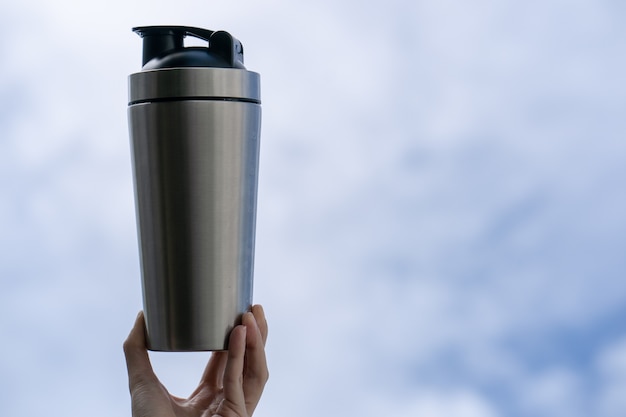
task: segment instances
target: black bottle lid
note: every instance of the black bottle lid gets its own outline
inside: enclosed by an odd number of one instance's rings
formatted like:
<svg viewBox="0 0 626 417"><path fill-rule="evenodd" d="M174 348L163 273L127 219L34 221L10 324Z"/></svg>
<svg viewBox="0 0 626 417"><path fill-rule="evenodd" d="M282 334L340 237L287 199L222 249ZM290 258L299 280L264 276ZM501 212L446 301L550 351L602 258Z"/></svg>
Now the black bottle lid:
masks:
<svg viewBox="0 0 626 417"><path fill-rule="evenodd" d="M143 38L143 54L142 65L144 70L185 67L208 67L245 69L243 62L243 47L240 41L224 31L213 31L199 28L183 26L148 26L132 28L134 32ZM183 41L186 36L192 36L209 42L207 47L185 47Z"/></svg>

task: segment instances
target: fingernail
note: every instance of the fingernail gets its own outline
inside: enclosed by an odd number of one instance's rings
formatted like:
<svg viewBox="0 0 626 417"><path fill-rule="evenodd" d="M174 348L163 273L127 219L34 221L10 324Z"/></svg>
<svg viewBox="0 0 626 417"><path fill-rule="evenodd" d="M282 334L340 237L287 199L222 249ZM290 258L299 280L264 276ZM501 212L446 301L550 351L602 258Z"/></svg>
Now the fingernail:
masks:
<svg viewBox="0 0 626 417"><path fill-rule="evenodd" d="M253 313L249 312L245 314L249 317L247 319L253 326L257 326L256 318L254 317Z"/></svg>

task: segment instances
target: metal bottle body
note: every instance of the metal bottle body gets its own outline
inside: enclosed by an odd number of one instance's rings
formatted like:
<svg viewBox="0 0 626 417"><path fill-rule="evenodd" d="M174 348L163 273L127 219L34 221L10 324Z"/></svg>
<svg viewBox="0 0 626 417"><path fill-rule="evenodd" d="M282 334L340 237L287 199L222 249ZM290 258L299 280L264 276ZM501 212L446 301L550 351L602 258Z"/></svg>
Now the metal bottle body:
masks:
<svg viewBox="0 0 626 417"><path fill-rule="evenodd" d="M140 247L144 309L149 349L163 351L226 350L229 333L252 304L255 225L261 110L258 102L258 74L243 70L203 68L152 71L133 74L130 78L130 106L128 111L133 162L138 231Z"/></svg>

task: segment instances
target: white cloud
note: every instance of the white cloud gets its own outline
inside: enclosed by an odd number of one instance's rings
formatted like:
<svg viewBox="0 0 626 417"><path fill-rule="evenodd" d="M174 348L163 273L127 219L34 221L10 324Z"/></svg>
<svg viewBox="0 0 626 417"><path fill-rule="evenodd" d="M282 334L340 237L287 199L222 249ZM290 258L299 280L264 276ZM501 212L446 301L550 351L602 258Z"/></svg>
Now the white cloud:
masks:
<svg viewBox="0 0 626 417"><path fill-rule="evenodd" d="M70 1L50 4L36 1L15 5L2 28L0 93L13 104L0 104L0 184L5 194L0 210L1 281L0 306L2 333L8 340L0 355L0 386L12 389L0 406L0 415L19 415L30 381L55 380L56 390L43 390L41 404L55 403L67 415L94 415L94 403L102 415L123 413L128 403L120 345L140 304L126 117L126 75L139 69L141 42L130 30L131 25L177 23L227 29L244 42L248 68L262 72L264 116L256 284L256 299L266 304L271 328L269 351L272 378L258 415L354 415L404 415L468 417L514 416L529 410L539 415L576 415L576 397L584 404L597 402L607 417L621 406L621 348L608 351L599 364L602 393L580 389L587 370L554 364L532 370L529 364L545 345L558 350L558 341L533 339L566 328L574 332L591 327L624 304L623 253L626 201L623 191L624 126L621 113L624 93L622 8L593 2L512 4L486 1L464 2L365 4L320 2L303 6L281 1L231 2L227 6L156 2L86 4ZM193 388L207 355L153 355L156 368L174 392L183 395ZM520 397L509 403L485 387L495 385ZM62 390L73 392L85 400L72 406ZM105 399L83 381L97 380L96 386L112 396ZM27 415L40 410L38 404L25 403ZM31 16L37 24L25 31Z"/></svg>
<svg viewBox="0 0 626 417"><path fill-rule="evenodd" d="M586 404L584 392L585 387L577 373L567 369L551 369L538 375L534 375L528 380L522 395L522 407L531 415L556 417L561 416L566 417L585 416L589 415L588 410L584 407Z"/></svg>
<svg viewBox="0 0 626 417"><path fill-rule="evenodd" d="M598 360L597 367L602 374L612 379L626 379L626 339L618 341L601 352Z"/></svg>
<svg viewBox="0 0 626 417"><path fill-rule="evenodd" d="M599 393L596 404L597 408L596 415L611 417L621 416L626 408L626 397L624 394L626 391L626 339L622 339L613 343L598 353L596 364L595 364L600 377L601 384L598 388Z"/></svg>
<svg viewBox="0 0 626 417"><path fill-rule="evenodd" d="M439 417L443 416L450 417L495 417L500 415L486 399L475 393L470 391L460 391L444 392L424 390L422 391L417 391L407 398L394 398L379 406L380 408L359 415L373 416L380 415L391 415L405 417Z"/></svg>

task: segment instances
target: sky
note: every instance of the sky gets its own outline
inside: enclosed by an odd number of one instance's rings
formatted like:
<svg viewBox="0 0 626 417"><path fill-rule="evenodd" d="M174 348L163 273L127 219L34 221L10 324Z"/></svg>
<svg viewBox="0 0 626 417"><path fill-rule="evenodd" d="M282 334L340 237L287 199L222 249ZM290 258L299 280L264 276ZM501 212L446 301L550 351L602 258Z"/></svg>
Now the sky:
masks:
<svg viewBox="0 0 626 417"><path fill-rule="evenodd" d="M127 118L127 76L141 69L141 40L130 31L133 26L173 24L228 31L244 43L246 68L261 73L263 120L259 183L254 301L264 305L271 328L267 348L271 377L255 416L541 417L622 416L626 407L626 186L626 5L612 0L544 1L470 0L358 2L354 1L289 2L285 0L179 2L110 0L97 2L27 0L0 4L0 320L0 415L114 416L131 414L122 344L142 306ZM206 353L152 353L154 369L173 394L184 396L193 391L208 357Z"/></svg>

